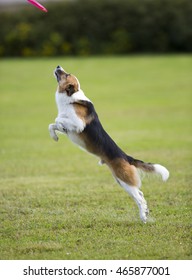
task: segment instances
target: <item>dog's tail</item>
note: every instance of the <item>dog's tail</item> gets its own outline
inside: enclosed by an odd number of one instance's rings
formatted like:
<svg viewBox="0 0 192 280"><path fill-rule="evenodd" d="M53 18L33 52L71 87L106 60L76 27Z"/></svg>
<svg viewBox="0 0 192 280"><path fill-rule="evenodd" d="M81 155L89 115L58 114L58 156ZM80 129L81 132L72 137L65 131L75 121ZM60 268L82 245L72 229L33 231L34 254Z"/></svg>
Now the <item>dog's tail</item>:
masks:
<svg viewBox="0 0 192 280"><path fill-rule="evenodd" d="M140 160L134 159L133 159L131 163L133 165L137 168L145 172L150 173L154 173L161 176L162 180L165 181L169 178L169 171L163 166L159 164L146 163Z"/></svg>

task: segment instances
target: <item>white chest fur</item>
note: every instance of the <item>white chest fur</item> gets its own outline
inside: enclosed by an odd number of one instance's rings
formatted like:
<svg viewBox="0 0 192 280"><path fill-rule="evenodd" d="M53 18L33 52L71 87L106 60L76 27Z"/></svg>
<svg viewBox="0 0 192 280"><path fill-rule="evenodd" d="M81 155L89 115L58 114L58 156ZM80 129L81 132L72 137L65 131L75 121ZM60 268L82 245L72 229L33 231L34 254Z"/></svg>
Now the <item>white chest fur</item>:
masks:
<svg viewBox="0 0 192 280"><path fill-rule="evenodd" d="M78 117L75 111L73 104L74 100L70 97L69 97L64 93L60 93L56 92L56 102L58 109L58 115L55 121L58 125L60 125L65 129L70 132L74 132L79 133L83 131L85 127L85 124L82 119Z"/></svg>

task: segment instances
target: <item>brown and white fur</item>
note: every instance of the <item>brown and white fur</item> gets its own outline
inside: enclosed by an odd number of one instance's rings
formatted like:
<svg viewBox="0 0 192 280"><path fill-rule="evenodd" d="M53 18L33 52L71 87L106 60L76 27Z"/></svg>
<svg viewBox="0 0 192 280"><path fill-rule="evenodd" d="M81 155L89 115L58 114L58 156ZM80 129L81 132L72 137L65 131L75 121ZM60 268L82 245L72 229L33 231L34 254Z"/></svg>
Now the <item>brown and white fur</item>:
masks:
<svg viewBox="0 0 192 280"><path fill-rule="evenodd" d="M135 159L122 151L106 132L103 128L100 122L92 102L86 97L80 87L80 84L77 78L73 75L66 72L62 67L58 66L54 73L58 83L56 94L56 102L58 109L58 115L54 123L49 125L50 136L56 141L58 141L57 131L61 132L67 135L71 141L90 153L100 158L100 164L106 164L109 168L118 184L125 189L135 201L138 206L141 220L145 223L149 212L146 201L143 194L140 190L141 185L141 181L138 170L150 173L155 173L161 175L163 181L167 180L169 176L169 171L161 165L157 164L146 163L140 160Z"/></svg>

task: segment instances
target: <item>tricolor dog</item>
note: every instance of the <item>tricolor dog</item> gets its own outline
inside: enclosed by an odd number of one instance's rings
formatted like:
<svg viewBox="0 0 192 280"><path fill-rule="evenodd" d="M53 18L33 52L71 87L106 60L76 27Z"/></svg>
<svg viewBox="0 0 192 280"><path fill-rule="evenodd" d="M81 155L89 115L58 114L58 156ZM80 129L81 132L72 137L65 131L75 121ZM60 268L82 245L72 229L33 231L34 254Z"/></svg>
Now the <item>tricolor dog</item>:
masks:
<svg viewBox="0 0 192 280"><path fill-rule="evenodd" d="M163 166L158 164L146 163L140 160L135 159L124 152L118 146L107 133L102 126L92 103L84 94L80 87L80 84L77 78L73 75L66 72L62 67L58 66L54 73L58 83L58 86L56 92L56 102L58 109L58 115L54 123L49 125L50 136L56 141L58 141L58 137L56 133L58 131L67 135L71 141L90 153L96 155L100 160L100 164L106 164L111 171L113 176L119 185L125 189L135 201L139 209L141 219L145 224L149 212L146 201L143 194L140 190L141 184L141 180L139 170L149 173L155 173L160 175L163 181L167 180L169 176L169 171Z"/></svg>

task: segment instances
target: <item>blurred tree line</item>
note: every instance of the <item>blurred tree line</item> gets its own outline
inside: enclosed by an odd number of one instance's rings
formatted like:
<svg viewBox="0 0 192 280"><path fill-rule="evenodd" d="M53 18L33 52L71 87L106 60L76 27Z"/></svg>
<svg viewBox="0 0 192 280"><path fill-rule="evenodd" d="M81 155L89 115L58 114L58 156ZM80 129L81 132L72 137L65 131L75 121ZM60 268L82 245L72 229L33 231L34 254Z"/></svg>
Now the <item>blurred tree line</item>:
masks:
<svg viewBox="0 0 192 280"><path fill-rule="evenodd" d="M34 56L78 55L113 54L144 53L186 52L192 52L192 0L74 0L72 1L65 1L55 4L46 5L49 11L48 13L43 13L33 7L32 9L23 9L16 12L7 12L0 13L0 56L23 56L27 57Z"/></svg>

